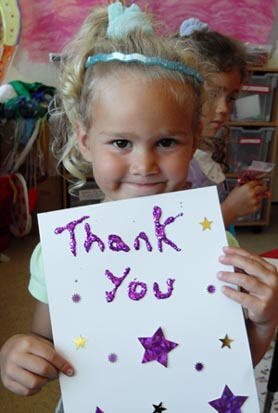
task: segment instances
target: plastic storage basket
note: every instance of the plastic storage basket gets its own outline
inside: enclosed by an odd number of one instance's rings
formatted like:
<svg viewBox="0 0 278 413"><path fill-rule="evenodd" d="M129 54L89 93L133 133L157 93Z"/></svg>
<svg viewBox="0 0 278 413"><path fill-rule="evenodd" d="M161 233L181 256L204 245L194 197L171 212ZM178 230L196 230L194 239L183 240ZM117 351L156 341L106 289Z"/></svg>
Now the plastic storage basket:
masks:
<svg viewBox="0 0 278 413"><path fill-rule="evenodd" d="M278 80L278 75L269 73L267 74L252 76L249 83L242 85L239 95L235 103L230 117L231 121L265 121L267 122L271 120L271 113L274 91L277 86Z"/></svg>
<svg viewBox="0 0 278 413"><path fill-rule="evenodd" d="M240 172L242 168L249 166L253 160L262 161L266 161L268 156L269 145L272 139L274 132L274 128L270 127L263 127L258 129L254 129L238 127L231 127L227 148L227 160L229 167L229 173L236 173Z"/></svg>
<svg viewBox="0 0 278 413"><path fill-rule="evenodd" d="M77 196L73 196L69 195L69 207L74 207L78 206L89 205L99 203L103 200L104 196L102 192L98 187L94 180L88 180L84 186L78 190Z"/></svg>

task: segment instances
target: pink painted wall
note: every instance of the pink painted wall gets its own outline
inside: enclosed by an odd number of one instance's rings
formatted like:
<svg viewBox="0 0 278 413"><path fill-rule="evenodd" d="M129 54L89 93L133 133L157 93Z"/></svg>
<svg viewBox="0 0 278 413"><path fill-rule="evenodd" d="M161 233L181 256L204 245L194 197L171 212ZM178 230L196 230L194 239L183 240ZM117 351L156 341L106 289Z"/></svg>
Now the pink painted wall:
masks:
<svg viewBox="0 0 278 413"><path fill-rule="evenodd" d="M138 0L137 4L143 7L147 6L158 18L166 23L166 27L169 32L177 30L180 24L185 18L196 17L209 23L211 29L219 31L234 36L240 40L260 44L267 44L274 21L275 7L275 0L186 0ZM20 4L22 13L22 29L20 45L28 54L30 61L48 63L48 52L60 52L65 43L72 37L92 6L99 4L105 4L109 1L93 0L22 0ZM130 0L127 4L133 3Z"/></svg>

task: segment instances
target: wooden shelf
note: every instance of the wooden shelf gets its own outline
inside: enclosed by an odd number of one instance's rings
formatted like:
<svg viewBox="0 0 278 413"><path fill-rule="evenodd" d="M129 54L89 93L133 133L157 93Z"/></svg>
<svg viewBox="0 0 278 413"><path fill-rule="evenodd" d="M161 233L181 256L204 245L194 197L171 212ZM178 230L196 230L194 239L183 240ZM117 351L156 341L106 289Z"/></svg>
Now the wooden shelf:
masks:
<svg viewBox="0 0 278 413"><path fill-rule="evenodd" d="M249 67L248 70L252 72L263 72L278 73L278 67Z"/></svg>
<svg viewBox="0 0 278 413"><path fill-rule="evenodd" d="M254 127L274 127L278 127L278 122L274 121L267 122L257 121L259 122L249 121L233 121L228 123L229 126L235 126Z"/></svg>

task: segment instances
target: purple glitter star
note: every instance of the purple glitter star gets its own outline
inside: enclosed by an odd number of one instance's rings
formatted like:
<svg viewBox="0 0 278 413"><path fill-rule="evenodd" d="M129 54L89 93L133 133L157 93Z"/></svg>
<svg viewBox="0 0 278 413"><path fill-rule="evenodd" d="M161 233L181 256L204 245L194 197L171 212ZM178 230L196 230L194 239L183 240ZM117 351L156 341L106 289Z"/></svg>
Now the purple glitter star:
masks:
<svg viewBox="0 0 278 413"><path fill-rule="evenodd" d="M246 396L235 396L231 391L227 385L226 385L222 394L220 398L209 402L209 406L210 404L217 412L222 413L241 413L241 409L240 408L244 403L248 397Z"/></svg>
<svg viewBox="0 0 278 413"><path fill-rule="evenodd" d="M155 360L163 365L167 368L168 358L168 353L175 348L178 344L167 340L164 335L161 326L152 337L142 337L138 339L145 349L145 352L143 358L142 363L146 363Z"/></svg>

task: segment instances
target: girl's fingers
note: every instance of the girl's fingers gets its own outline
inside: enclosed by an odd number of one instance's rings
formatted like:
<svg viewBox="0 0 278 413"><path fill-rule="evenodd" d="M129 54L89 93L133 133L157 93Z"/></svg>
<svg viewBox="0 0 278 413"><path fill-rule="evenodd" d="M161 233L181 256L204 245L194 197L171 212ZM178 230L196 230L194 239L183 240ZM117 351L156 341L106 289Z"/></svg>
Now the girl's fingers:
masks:
<svg viewBox="0 0 278 413"><path fill-rule="evenodd" d="M226 254L219 257L219 261L224 264L231 265L242 270L246 273L257 278L264 283L274 288L278 286L278 280L277 271L275 267L271 264L264 260L262 258L243 249L235 247L224 247L223 251Z"/></svg>
<svg viewBox="0 0 278 413"><path fill-rule="evenodd" d="M56 378L58 373L57 370L69 376L73 375L73 367L59 354L55 350L52 344L46 340L43 339L39 340L36 337L35 341L32 336L29 336L24 339L23 346L20 352L20 362L25 369L32 371L36 374L46 377L50 379ZM22 358L22 354L26 354L26 358ZM22 363L25 363L24 367Z"/></svg>
<svg viewBox="0 0 278 413"><path fill-rule="evenodd" d="M274 325L277 321L278 307L278 277L276 268L271 264L264 260L262 258L243 249L234 247L226 247L223 249L225 254L219 258L219 261L224 264L233 266L235 268L234 272L221 270L217 275L219 279L231 285L224 285L222 288L223 292L227 297L240 304L248 310L248 317L255 323ZM232 288L232 285L241 289Z"/></svg>
<svg viewBox="0 0 278 413"><path fill-rule="evenodd" d="M35 374L32 372L25 370L21 368L14 368L12 373L9 378L14 387L16 382L17 383L19 387L24 388L26 393L30 394L34 394L39 392L42 388L43 386L49 382L49 379Z"/></svg>
<svg viewBox="0 0 278 413"><path fill-rule="evenodd" d="M18 395L26 396L30 396L38 393L41 389L30 389L25 386L25 385L20 383L16 381L10 381L7 383L6 381L5 386L5 387L12 392Z"/></svg>
<svg viewBox="0 0 278 413"><path fill-rule="evenodd" d="M245 293L238 290L236 290L227 286L223 286L222 289L223 293L229 298L238 303L244 308L246 308L250 310L252 308L257 308L260 304L260 300L257 298L251 295Z"/></svg>
<svg viewBox="0 0 278 413"><path fill-rule="evenodd" d="M220 280L241 288L250 293L254 295L266 297L270 297L272 290L269 285L263 282L259 279L254 276L249 275L235 272L229 272L221 271L216 275Z"/></svg>
<svg viewBox="0 0 278 413"><path fill-rule="evenodd" d="M32 354L29 354L24 357L23 358L21 354L20 363L20 368L21 368L32 373L48 380L52 380L58 377L58 369L52 365L49 361Z"/></svg>

